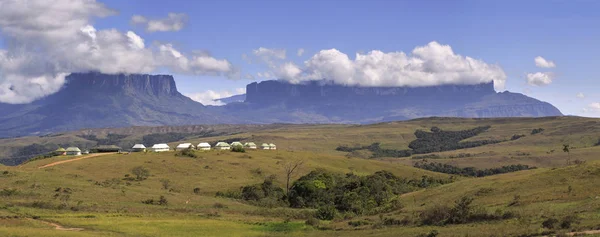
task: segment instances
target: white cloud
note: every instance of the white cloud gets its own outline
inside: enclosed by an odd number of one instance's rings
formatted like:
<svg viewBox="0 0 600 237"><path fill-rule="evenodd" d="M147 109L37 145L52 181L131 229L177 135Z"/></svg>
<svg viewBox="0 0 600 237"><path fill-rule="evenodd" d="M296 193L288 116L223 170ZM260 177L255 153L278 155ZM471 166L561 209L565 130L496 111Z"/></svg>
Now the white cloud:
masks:
<svg viewBox="0 0 600 237"><path fill-rule="evenodd" d="M552 61L547 60L544 58L540 56L536 56L534 60L537 67L546 68L552 68L556 67L555 63Z"/></svg>
<svg viewBox="0 0 600 237"><path fill-rule="evenodd" d="M303 55L305 51L303 48L299 48L297 51L297 56L299 56L299 57Z"/></svg>
<svg viewBox="0 0 600 237"><path fill-rule="evenodd" d="M226 104L219 100L220 99L230 97L232 96L246 93L246 89L244 88L236 88L235 90L231 91L225 90L227 91L218 91L208 90L203 92L193 93L186 94L186 96L190 97L191 99L201 103L204 105L208 105L219 106L225 105Z"/></svg>
<svg viewBox="0 0 600 237"><path fill-rule="evenodd" d="M124 33L114 29L96 29L91 23L95 18L106 17L116 13L102 4L91 0L70 0L50 1L42 0L14 1L0 0L0 36L4 42L10 42L5 49L0 49L0 102L11 103L27 103L58 91L65 82L65 76L73 72L96 71L109 74L124 73L150 73L159 68L165 68L180 73L202 75L220 75L231 76L237 73L235 68L226 60L214 58L208 55L187 55L177 50L171 45L165 44L148 47L144 44L144 39L131 30Z"/></svg>
<svg viewBox="0 0 600 237"><path fill-rule="evenodd" d="M138 15L134 15L133 17L132 15L131 22L133 24L142 24L147 22L148 20L144 16Z"/></svg>
<svg viewBox="0 0 600 237"><path fill-rule="evenodd" d="M537 72L535 73L529 73L526 75L526 79L529 85L538 86L545 86L551 84L554 76L553 73L549 72Z"/></svg>
<svg viewBox="0 0 600 237"><path fill-rule="evenodd" d="M273 75L271 72L258 72L257 74L257 78L262 79L273 79L274 76Z"/></svg>
<svg viewBox="0 0 600 237"><path fill-rule="evenodd" d="M577 94L576 97L581 99L585 98L585 95L581 92Z"/></svg>
<svg viewBox="0 0 600 237"><path fill-rule="evenodd" d="M295 83L308 80L319 80L323 79L330 80L336 83L346 85L373 86L430 86L446 84L474 84L485 83L493 81L496 89L503 89L505 84L506 76L503 70L497 65L489 64L477 59L456 54L449 45L443 45L436 42L432 42L424 46L416 47L410 55L403 52L391 52L387 53L377 50L372 51L365 54L357 53L354 59L336 49L322 50L303 63L303 68L290 63L278 65L279 70L274 70L279 76L286 75L281 72L293 72L290 78L282 78Z"/></svg>
<svg viewBox="0 0 600 237"><path fill-rule="evenodd" d="M169 13L166 18L158 19L149 19L143 16L139 15L134 15L131 19L131 23L137 25L145 25L146 31L151 32L159 32L178 31L182 29L185 25L187 23L188 17L185 13Z"/></svg>
<svg viewBox="0 0 600 237"><path fill-rule="evenodd" d="M256 78L251 74L249 73L246 73L243 77L244 79L253 80Z"/></svg>
<svg viewBox="0 0 600 237"><path fill-rule="evenodd" d="M595 102L588 105L588 106L591 110L600 111L600 102Z"/></svg>

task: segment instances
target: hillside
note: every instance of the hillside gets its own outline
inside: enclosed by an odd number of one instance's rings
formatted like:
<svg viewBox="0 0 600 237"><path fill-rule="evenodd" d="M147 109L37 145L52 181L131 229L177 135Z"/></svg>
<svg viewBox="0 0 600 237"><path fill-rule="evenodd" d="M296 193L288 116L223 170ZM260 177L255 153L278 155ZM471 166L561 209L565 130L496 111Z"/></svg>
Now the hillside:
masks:
<svg viewBox="0 0 600 237"><path fill-rule="evenodd" d="M574 117L548 118L461 119L457 118L433 118L368 125L274 125L239 127L213 127L214 131L227 132L222 135L203 137L191 135L181 140L190 142L232 140L277 143L277 151L249 151L242 153L224 151L196 152L197 158L175 156L175 152L157 153L107 154L54 165L44 168L40 167L73 158L57 157L33 161L19 166L0 166L0 235L19 236L154 236L158 233L185 236L415 236L436 230L440 236L535 236L546 234L592 230L600 227L596 188L600 179L600 146L594 146L600 133L600 120ZM369 177L384 169L406 188L397 195L388 196L394 205L383 209L368 207L360 214L339 212L333 220L304 224L320 211L315 208L291 208L276 200L266 199L258 201L241 200L235 193L242 191L241 187L264 187L272 174L274 191L286 184L285 165L300 160L305 161L298 172L292 176L292 180L305 179L310 172L317 171L342 177ZM484 131L462 141L504 140L498 143L457 150L432 153L440 157L426 158L429 162L439 162L463 167L490 168L513 164L526 164L539 168L478 178L456 176L414 168L411 164L424 160L415 156L399 158L385 157L371 159L368 150L357 154L335 150L339 145L362 146L377 142L385 149L407 149L416 138L415 130L467 131L480 126L491 126ZM474 199L464 210L465 219L440 220L438 224L423 224L425 213L439 210L442 217L464 196ZM132 128L128 130L89 130L36 139L62 139L83 134L101 137L121 131L132 138L159 131L154 129ZM139 166L149 171L149 177L137 181L132 169ZM202 131L201 128L183 127L160 128L165 131ZM83 228L79 231L57 230L50 224L57 224L64 228ZM557 220L553 228L541 227L543 223L553 218ZM569 154L561 151L564 142L573 146ZM159 205L160 196L164 196L167 205ZM565 166L570 155L575 165ZM515 140L510 139L516 134L527 135ZM544 128L541 132L531 135L533 129ZM561 227L563 221L569 221L569 227ZM154 204L143 204L151 199ZM318 179L308 183L319 184ZM170 142L172 147L180 142Z"/></svg>

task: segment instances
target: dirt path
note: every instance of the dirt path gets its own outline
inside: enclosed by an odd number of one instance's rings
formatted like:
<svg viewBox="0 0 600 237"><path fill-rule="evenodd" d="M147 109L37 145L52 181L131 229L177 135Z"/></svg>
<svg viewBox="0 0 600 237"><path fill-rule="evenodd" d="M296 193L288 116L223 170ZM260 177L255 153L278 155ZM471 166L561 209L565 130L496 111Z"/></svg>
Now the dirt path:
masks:
<svg viewBox="0 0 600 237"><path fill-rule="evenodd" d="M85 229L81 228L67 228L60 225L56 223L51 222L37 219L27 218L28 219L33 221L37 221L51 226L55 227L56 230L67 231L81 231Z"/></svg>
<svg viewBox="0 0 600 237"><path fill-rule="evenodd" d="M83 156L78 158L66 160L60 161L55 162L38 167L39 168L45 168L50 167L61 164L66 163L72 162L84 159L96 157L105 155L114 154L116 153L95 153L97 154L92 154Z"/></svg>

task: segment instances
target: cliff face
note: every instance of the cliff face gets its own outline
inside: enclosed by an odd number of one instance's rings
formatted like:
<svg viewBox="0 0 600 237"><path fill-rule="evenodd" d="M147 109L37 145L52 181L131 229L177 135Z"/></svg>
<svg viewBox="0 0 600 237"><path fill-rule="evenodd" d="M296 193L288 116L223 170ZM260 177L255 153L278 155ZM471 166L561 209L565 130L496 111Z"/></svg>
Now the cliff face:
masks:
<svg viewBox="0 0 600 237"><path fill-rule="evenodd" d="M11 112L0 116L0 137L15 136L91 128L138 126L204 124L227 123L237 123L237 119L218 115L208 111L206 107L179 93L172 76L162 75L111 75L96 73L78 73L67 76L67 82L59 92L26 105L0 105L0 108L7 107Z"/></svg>
<svg viewBox="0 0 600 237"><path fill-rule="evenodd" d="M329 84L319 81L302 84L293 84L283 81L264 81L247 85L247 92L245 104L228 104L229 111L245 114L247 119L259 122L313 122L328 123L332 122L353 123L365 123L409 119L434 116L463 117L531 117L558 116L562 115L560 111L550 104L520 94L507 92L501 93L495 93L493 82L476 85L449 85L422 87L362 87L335 85Z"/></svg>
<svg viewBox="0 0 600 237"><path fill-rule="evenodd" d="M468 99L476 97L480 97L495 93L493 83L487 83L476 85L448 85L425 87L363 87L347 86L327 84L321 81L314 81L303 84L293 84L282 81L265 81L258 83L252 83L246 86L246 102L253 103L271 103L284 100L288 101L292 100L301 101L333 101L341 99L360 100L368 99L373 100L383 100L409 98L451 98L454 100Z"/></svg>
<svg viewBox="0 0 600 237"><path fill-rule="evenodd" d="M163 97L176 96L180 95L177 89L174 79L171 75L159 75L137 74L132 74L128 75L124 74L112 75L97 73L75 73L68 76L66 89L71 90L90 90L90 88L97 92L109 93L123 91L134 94L142 94L159 97Z"/></svg>

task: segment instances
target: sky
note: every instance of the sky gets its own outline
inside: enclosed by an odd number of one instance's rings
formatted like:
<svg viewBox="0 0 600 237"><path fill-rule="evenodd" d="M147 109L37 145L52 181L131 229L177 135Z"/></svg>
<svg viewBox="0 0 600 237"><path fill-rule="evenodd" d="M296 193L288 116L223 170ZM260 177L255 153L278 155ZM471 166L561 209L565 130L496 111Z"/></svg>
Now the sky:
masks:
<svg viewBox="0 0 600 237"><path fill-rule="evenodd" d="M224 0L220 1L96 0L62 0L53 2L41 0L0 0L0 102L25 103L56 92L64 85L64 78L69 72L98 71L106 73L157 73L174 75L180 92L205 104L219 104L214 99L244 92L245 85L254 81L281 79L294 83L325 78L339 84L366 86L423 86L445 84L473 84L494 81L496 90L522 93L553 104L565 114L600 118L600 57L600 13L600 2L596 1L357 1L310 0L298 1L266 1Z"/></svg>

